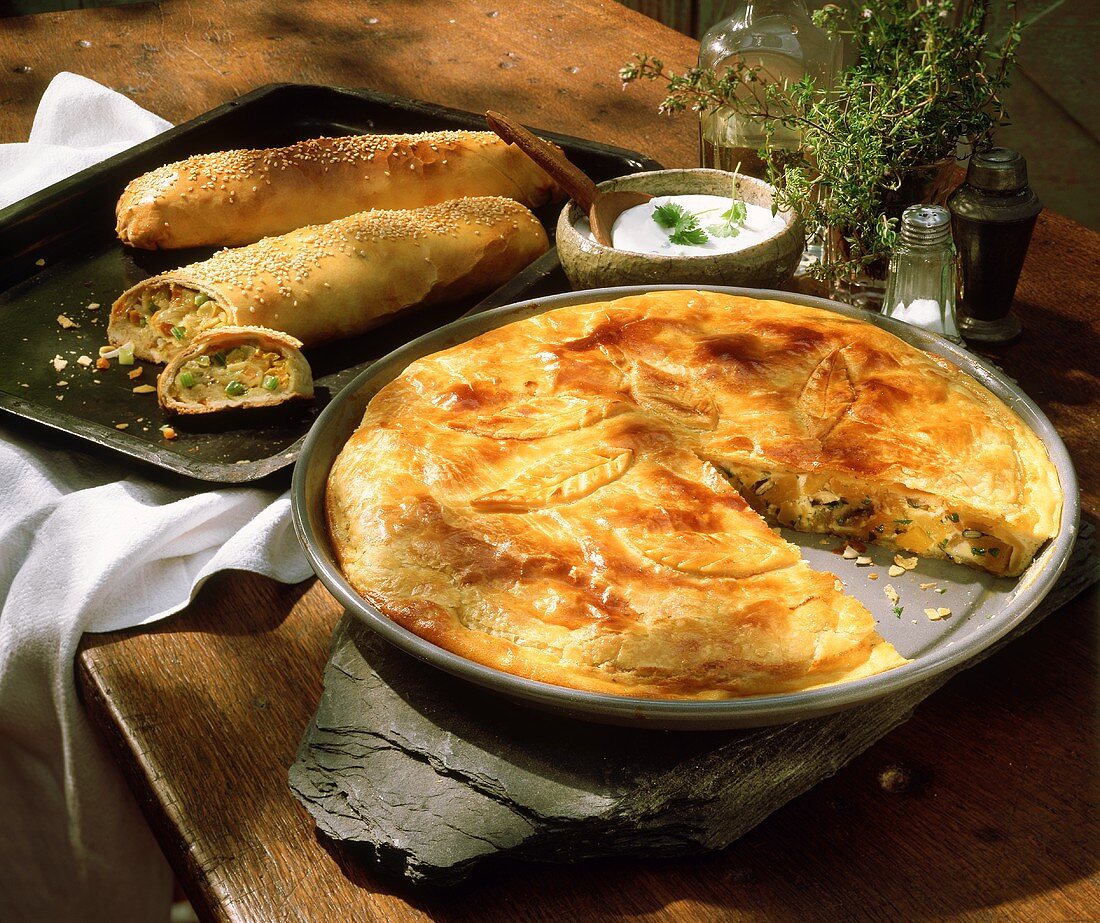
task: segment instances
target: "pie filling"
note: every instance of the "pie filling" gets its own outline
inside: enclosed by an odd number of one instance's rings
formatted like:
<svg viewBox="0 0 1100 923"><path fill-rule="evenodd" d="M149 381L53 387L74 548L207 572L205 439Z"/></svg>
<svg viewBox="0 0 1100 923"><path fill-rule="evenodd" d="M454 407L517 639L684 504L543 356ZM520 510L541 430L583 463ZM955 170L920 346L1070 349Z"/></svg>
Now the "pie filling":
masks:
<svg viewBox="0 0 1100 923"><path fill-rule="evenodd" d="M173 381L174 389L182 401L204 404L229 398L245 403L258 397L287 393L290 383L287 359L283 355L252 345L240 345L225 349L196 355L182 364Z"/></svg>
<svg viewBox="0 0 1100 923"><path fill-rule="evenodd" d="M142 289L140 302L131 305L125 314L132 327L132 339L139 351L142 347L160 361L166 361L203 331L228 323L224 309L205 294L174 282L166 282Z"/></svg>
<svg viewBox="0 0 1100 923"><path fill-rule="evenodd" d="M1036 550L1022 548L1018 542L995 535L988 524L976 522L965 510L931 494L909 490L901 486L871 485L833 474L799 474L726 464L718 465L748 504L769 522L803 532L826 533L892 547L918 555L944 558L999 574L1011 572L1016 561Z"/></svg>

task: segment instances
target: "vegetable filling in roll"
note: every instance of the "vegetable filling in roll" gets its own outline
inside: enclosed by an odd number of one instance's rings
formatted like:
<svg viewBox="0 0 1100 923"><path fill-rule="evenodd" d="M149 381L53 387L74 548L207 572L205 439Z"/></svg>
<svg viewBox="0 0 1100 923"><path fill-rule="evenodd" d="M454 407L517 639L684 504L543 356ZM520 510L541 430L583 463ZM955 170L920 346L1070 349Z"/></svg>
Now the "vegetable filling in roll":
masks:
<svg viewBox="0 0 1100 923"><path fill-rule="evenodd" d="M194 342L177 355L160 376L158 390L160 402L166 410L184 414L206 413L238 407L270 406L294 398L309 398L313 396L312 373L300 350L301 342L283 333L259 328L222 326L198 335Z"/></svg>
<svg viewBox="0 0 1100 923"><path fill-rule="evenodd" d="M233 397L243 396L251 389L263 389L269 392L278 392L285 389L289 381L285 356L249 345L209 354L200 354L186 361L175 377L175 385L192 400L203 401L223 394Z"/></svg>
<svg viewBox="0 0 1100 923"><path fill-rule="evenodd" d="M225 324L227 319L225 310L206 294L174 282L166 282L141 290L139 302L128 309L127 317L131 325L131 341L141 347L140 354L178 349L208 329Z"/></svg>

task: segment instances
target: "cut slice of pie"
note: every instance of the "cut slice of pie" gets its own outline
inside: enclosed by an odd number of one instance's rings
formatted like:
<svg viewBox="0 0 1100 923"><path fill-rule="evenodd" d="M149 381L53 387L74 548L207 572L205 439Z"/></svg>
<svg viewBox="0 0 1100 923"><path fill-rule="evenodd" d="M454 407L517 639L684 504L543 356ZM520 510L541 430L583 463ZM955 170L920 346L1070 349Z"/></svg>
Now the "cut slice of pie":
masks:
<svg viewBox="0 0 1100 923"><path fill-rule="evenodd" d="M351 584L388 617L441 647L500 670L573 688L647 697L708 699L790 692L872 675L906 661L877 631L873 616L830 574L816 572L767 523L882 542L922 554L946 556L998 573L1019 573L1056 528L1062 498L1056 474L1040 442L1012 411L960 371L872 326L825 311L709 293L665 292L554 311L504 327L415 363L377 394L330 473L327 500L332 545Z"/></svg>

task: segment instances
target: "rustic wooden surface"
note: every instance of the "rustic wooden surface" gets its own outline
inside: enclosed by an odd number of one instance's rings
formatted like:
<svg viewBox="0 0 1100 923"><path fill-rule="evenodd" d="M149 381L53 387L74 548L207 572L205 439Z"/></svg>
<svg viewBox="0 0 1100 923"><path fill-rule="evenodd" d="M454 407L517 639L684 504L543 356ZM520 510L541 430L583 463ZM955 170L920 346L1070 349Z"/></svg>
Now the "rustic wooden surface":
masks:
<svg viewBox="0 0 1100 923"><path fill-rule="evenodd" d="M995 657L954 679L904 726L721 854L687 861L503 868L447 894L411 893L401 884L376 878L341 847L321 842L287 788L286 769L319 696L321 674L338 607L318 583L286 588L256 576L224 575L209 583L190 610L148 629L88 638L77 669L90 713L107 736L202 917L213 920L579 920L625 918L638 921L951 920L1069 921L1100 917L1095 814L1096 618L1099 595L1095 588ZM364 86L475 110L497 107L535 125L633 147L676 167L695 163L695 130L689 116L671 122L655 117L656 85L620 90L615 71L632 51L645 49L678 64L695 58L695 43L615 4L583 0L351 4L320 0L291 4L180 1L7 20L0 27L0 142L25 140L40 93L56 71L73 70L128 93L139 103L177 122L267 82L286 80ZM990 353L1047 411L1070 447L1081 477L1085 512L1100 515L1100 381L1097 376L1097 271L1100 237L1048 212L1040 220L1018 297L1028 334L1018 344ZM911 770L915 782L904 794L883 791L876 777L894 763Z"/></svg>

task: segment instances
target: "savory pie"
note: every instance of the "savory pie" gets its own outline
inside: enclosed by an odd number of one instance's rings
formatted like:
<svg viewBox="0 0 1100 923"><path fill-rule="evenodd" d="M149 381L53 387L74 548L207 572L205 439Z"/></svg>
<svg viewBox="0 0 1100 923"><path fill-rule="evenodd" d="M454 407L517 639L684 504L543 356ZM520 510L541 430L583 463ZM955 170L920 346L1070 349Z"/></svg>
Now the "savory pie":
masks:
<svg viewBox="0 0 1100 923"><path fill-rule="evenodd" d="M823 310L715 293L676 291L566 308L516 322L415 362L376 395L330 473L327 498L330 532L339 561L352 586L389 618L445 649L513 674L580 689L663 698L721 698L793 691L867 676L906 662L876 631L873 617L832 575L813 571L769 524L874 542L1007 575L1019 574L1057 529L1062 499L1057 475L1040 440L1006 405L950 363L912 347L876 326Z"/></svg>

